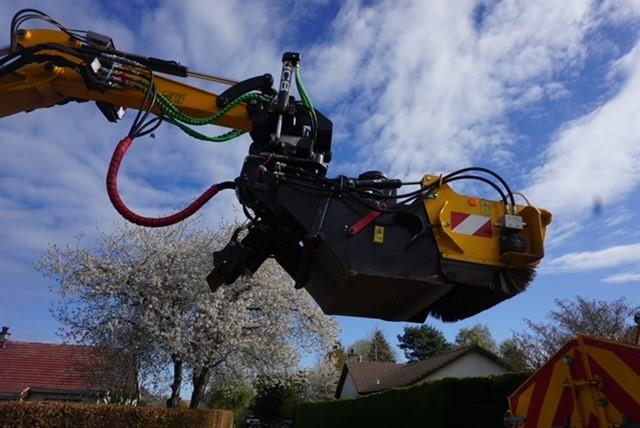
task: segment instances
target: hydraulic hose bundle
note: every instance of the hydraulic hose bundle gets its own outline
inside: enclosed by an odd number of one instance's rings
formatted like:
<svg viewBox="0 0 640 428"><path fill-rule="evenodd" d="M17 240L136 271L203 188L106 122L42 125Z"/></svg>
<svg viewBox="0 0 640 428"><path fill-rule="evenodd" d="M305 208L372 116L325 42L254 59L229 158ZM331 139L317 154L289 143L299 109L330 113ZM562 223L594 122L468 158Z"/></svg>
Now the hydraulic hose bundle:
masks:
<svg viewBox="0 0 640 428"><path fill-rule="evenodd" d="M114 207L126 220L138 225L148 227L163 227L178 223L186 219L195 213L221 190L228 189L235 189L235 183L230 181L214 184L189 205L182 210L174 214L159 218L145 217L137 214L128 208L120 196L117 184L118 173L122 160L132 145L134 140L129 136L120 141L115 150L110 162L106 180L108 196Z"/></svg>
<svg viewBox="0 0 640 428"><path fill-rule="evenodd" d="M114 77L127 84L131 84L145 93L145 98L143 104L139 110L127 137L120 141L113 153L109 166L106 182L109 199L116 210L128 221L146 227L163 227L175 224L186 219L195 213L221 190L228 189L235 189L235 183L231 181L214 184L184 209L174 214L157 218L141 216L128 208L119 194L117 183L120 166L123 159L133 143L134 139L150 134L156 130L164 120L176 126L191 137L210 142L226 142L238 137L246 131L234 130L218 136L208 136L194 130L187 125L200 126L214 124L231 110L238 105L253 100L267 101L267 97L254 93L245 94L232 101L220 111L208 117L198 118L188 115L181 111L165 96L157 92L153 80L153 71L146 69L149 77L146 81L137 80L124 72L114 73ZM156 102L161 110L161 115L149 120L148 117Z"/></svg>
<svg viewBox="0 0 640 428"><path fill-rule="evenodd" d="M162 227L177 223L192 215L221 190L235 188L234 182L224 182L213 185L184 209L172 215L158 218L145 217L132 212L123 201L118 190L117 181L120 164L136 138L152 134L165 121L179 128L191 137L210 142L227 142L245 133L245 130L235 129L218 136L205 135L189 127L215 124L237 106L253 101L268 102L268 97L258 93L246 93L231 101L223 108L211 115L203 117L194 117L180 110L168 97L157 91L153 69L180 75L186 74L183 67L176 63L124 54L116 51L110 38L88 31L70 29L39 10L33 9L23 9L13 17L10 30L10 44L5 56L0 58L0 77L7 75L28 64L45 63L57 67L65 67L75 70L85 79L87 86L101 91L134 88L144 93L143 101L137 108L137 114L127 136L119 142L113 154L106 179L108 195L115 209L126 219L136 224L149 227ZM35 19L50 23L76 43L72 46L54 43L41 44L28 48L18 49L18 39L28 33L19 27L26 22ZM152 111L156 106L160 110L155 117L151 117ZM225 79L209 79L229 83ZM52 51L63 55L51 55ZM211 76L197 75L206 78Z"/></svg>

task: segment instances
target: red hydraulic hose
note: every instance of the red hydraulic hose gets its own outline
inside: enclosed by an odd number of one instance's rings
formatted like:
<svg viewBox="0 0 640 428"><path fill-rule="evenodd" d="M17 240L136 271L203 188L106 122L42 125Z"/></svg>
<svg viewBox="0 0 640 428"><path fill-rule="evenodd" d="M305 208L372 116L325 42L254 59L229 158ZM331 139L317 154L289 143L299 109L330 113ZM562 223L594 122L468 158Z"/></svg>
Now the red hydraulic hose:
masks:
<svg viewBox="0 0 640 428"><path fill-rule="evenodd" d="M122 160L133 143L133 138L127 137L120 141L115 150L111 159L106 179L107 191L110 199L115 209L127 220L135 224L147 227L162 227L175 224L189 217L195 213L221 190L226 189L235 188L235 182L224 182L213 185L188 206L182 210L169 216L156 218L140 216L129 209L120 197L117 186L117 179L119 170Z"/></svg>

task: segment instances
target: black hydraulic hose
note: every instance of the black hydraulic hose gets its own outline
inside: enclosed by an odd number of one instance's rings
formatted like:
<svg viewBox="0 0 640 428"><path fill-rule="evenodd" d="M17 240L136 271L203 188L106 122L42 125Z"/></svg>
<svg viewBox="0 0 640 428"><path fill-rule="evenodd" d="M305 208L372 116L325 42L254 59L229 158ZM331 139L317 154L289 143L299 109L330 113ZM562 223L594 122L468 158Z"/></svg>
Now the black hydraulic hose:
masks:
<svg viewBox="0 0 640 428"><path fill-rule="evenodd" d="M500 195L505 205L508 205L506 196L502 190L495 183L488 179L484 177L471 175L460 175L455 177L447 178L443 178L443 183L448 183L453 181L466 179L475 180L481 181L493 187Z"/></svg>
<svg viewBox="0 0 640 428"><path fill-rule="evenodd" d="M515 206L515 199L513 193L510 188L506 181L499 175L493 171L486 168L480 167L468 167L453 172L447 175L443 179L443 181L447 179L452 177L457 176L462 173L472 171L477 171L484 172L491 175L500 181L501 183L507 191L512 206Z"/></svg>

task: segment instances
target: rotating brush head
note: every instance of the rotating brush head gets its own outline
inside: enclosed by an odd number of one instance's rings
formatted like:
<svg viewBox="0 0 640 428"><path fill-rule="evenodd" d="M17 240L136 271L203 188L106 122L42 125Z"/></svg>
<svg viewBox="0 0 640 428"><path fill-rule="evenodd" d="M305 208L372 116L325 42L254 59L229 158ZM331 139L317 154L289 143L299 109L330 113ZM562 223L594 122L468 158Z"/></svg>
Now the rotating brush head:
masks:
<svg viewBox="0 0 640 428"><path fill-rule="evenodd" d="M535 269L531 267L524 267L522 268L518 268L504 269L497 272L490 286L495 289L499 289L510 297L519 293L525 290L531 282L535 279L536 273Z"/></svg>
<svg viewBox="0 0 640 428"><path fill-rule="evenodd" d="M429 314L445 322L454 322L474 315L518 294L526 289L536 276L535 268L530 267L503 269L496 272L489 284L483 286L464 284L458 284L452 290L429 307Z"/></svg>

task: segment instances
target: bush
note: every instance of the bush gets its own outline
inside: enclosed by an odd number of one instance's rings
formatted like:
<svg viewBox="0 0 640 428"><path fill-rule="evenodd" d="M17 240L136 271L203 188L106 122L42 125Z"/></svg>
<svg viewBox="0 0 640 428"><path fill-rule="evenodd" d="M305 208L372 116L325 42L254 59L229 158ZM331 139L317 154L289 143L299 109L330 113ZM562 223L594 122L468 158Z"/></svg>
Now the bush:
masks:
<svg viewBox="0 0 640 428"><path fill-rule="evenodd" d="M379 427L403 427L454 428L470 427L479 428L494 428L503 426L503 416L507 409L507 398L529 376L525 374L507 374L502 376L456 379L450 378L405 388L399 388L364 397L313 403L303 403L296 408L296 427L302 428L325 427L351 427L356 426Z"/></svg>
<svg viewBox="0 0 640 428"><path fill-rule="evenodd" d="M176 428L180 427L209 428L231 428L233 424L233 412L222 410L171 409L150 407L138 407L117 405L83 404L79 403L34 401L35 402L0 402L0 427L41 428L92 428L97 427L120 428Z"/></svg>
<svg viewBox="0 0 640 428"><path fill-rule="evenodd" d="M256 393L253 387L250 385L239 384L235 385L214 387L209 403L210 407L218 409L223 409L232 411L237 425L242 426L247 414L249 407L253 404Z"/></svg>
<svg viewBox="0 0 640 428"><path fill-rule="evenodd" d="M303 379L298 375L293 375L285 378L263 376L258 379L255 385L256 391L256 395L253 409L256 417L269 426L271 426L278 422L286 420L293 420L295 409L299 402L299 398L301 394Z"/></svg>

